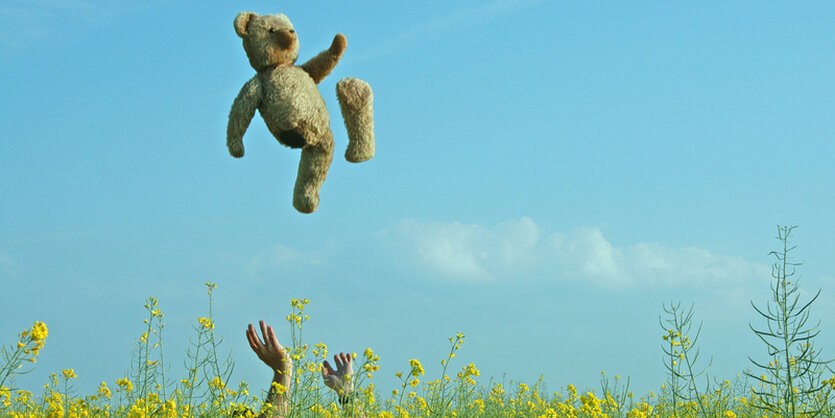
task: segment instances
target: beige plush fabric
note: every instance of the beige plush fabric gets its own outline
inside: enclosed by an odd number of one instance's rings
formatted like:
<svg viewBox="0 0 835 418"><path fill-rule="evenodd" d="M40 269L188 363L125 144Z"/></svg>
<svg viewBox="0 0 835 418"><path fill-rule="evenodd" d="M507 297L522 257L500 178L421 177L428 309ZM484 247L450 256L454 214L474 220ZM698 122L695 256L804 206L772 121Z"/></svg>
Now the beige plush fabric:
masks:
<svg viewBox="0 0 835 418"><path fill-rule="evenodd" d="M373 93L368 83L356 78L344 78L337 83L336 87L338 100L343 115L350 115L343 118L348 133L349 141L345 156L348 161L357 163L369 160L375 155L375 147L373 113Z"/></svg>
<svg viewBox="0 0 835 418"><path fill-rule="evenodd" d="M301 66L295 66L299 48L298 38L290 20L282 14L260 16L252 12L242 12L234 20L235 31L243 39L243 46L251 65L258 73L243 86L234 102L229 115L227 130L227 146L231 155L238 158L244 155L243 136L257 109L274 137L283 145L293 148L301 148L301 158L294 190L293 205L300 212L312 214L319 206L319 191L327 175L333 156L334 140L329 125L329 115L317 84L329 74L338 63L347 45L345 35L336 35L331 46ZM337 83L337 95L349 137L346 159L352 162L366 161L374 156L375 150L373 127L373 96L370 86L361 79L347 78Z"/></svg>

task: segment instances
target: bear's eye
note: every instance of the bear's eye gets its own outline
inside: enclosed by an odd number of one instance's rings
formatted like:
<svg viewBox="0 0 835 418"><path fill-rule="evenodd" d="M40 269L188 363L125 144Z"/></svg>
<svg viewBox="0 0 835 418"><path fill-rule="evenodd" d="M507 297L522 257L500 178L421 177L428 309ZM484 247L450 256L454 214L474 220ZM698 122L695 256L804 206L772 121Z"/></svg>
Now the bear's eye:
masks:
<svg viewBox="0 0 835 418"><path fill-rule="evenodd" d="M267 31L269 31L269 33L274 33L276 30L273 28L271 28Z"/></svg>

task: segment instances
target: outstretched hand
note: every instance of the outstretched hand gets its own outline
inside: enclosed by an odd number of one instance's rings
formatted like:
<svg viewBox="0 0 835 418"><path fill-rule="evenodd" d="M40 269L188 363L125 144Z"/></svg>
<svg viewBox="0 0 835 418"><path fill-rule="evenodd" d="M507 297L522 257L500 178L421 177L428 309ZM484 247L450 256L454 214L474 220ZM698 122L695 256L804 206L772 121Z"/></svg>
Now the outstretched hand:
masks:
<svg viewBox="0 0 835 418"><path fill-rule="evenodd" d="M249 324L246 333L249 344L252 349L258 357L275 372L275 381L289 389L292 376L292 360L284 348L279 342L274 331L271 326L265 325L264 321L259 321L259 323L263 337L263 343L253 325Z"/></svg>
<svg viewBox="0 0 835 418"><path fill-rule="evenodd" d="M335 369L329 364L327 360L323 362L322 375L325 385L337 392L338 395L343 396L352 393L354 388L353 377L353 359L352 354L340 353L333 356L336 368Z"/></svg>

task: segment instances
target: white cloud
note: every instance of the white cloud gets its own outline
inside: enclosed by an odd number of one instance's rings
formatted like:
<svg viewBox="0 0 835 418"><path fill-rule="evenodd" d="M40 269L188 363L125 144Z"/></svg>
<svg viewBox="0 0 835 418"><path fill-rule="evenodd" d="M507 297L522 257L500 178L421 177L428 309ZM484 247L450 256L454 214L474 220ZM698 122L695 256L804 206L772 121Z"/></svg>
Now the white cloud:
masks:
<svg viewBox="0 0 835 418"><path fill-rule="evenodd" d="M605 238L601 229L594 227L579 228L567 234L554 233L543 237L540 229L529 217L502 223L493 227L452 223L424 223L411 220L400 221L391 231L387 231L379 236L402 257L413 262L430 273L446 279L477 281L503 279L517 280L533 276L559 280L588 281L603 287L621 287L633 285L675 286L686 285L737 285L759 279L768 280L770 270L767 265L749 262L739 257L714 254L702 248L670 248L657 243L637 243L625 246L616 246Z"/></svg>
<svg viewBox="0 0 835 418"><path fill-rule="evenodd" d="M490 280L516 267L524 266L535 261L533 254L537 248L539 237L538 228L529 217L520 220L502 223L491 229L477 225L465 225L458 223L420 223L413 220L407 220L399 222L387 237L406 246L407 256L414 256L424 265L445 277L462 280Z"/></svg>
<svg viewBox="0 0 835 418"><path fill-rule="evenodd" d="M685 283L690 282L705 282L717 284L755 277L768 279L770 271L768 265L751 263L739 257L718 255L703 249L693 247L677 249L666 248L656 243L649 244L641 243L628 248L628 257L633 260L629 263L632 267L631 275L655 282Z"/></svg>
<svg viewBox="0 0 835 418"><path fill-rule="evenodd" d="M561 267L562 274L569 276L582 277L601 282L609 282L623 284L624 279L622 265L623 258L621 249L615 248L603 236L602 232L596 228L581 228L567 236L555 235L552 242L556 243L550 254L546 253L546 257L552 257L557 266Z"/></svg>

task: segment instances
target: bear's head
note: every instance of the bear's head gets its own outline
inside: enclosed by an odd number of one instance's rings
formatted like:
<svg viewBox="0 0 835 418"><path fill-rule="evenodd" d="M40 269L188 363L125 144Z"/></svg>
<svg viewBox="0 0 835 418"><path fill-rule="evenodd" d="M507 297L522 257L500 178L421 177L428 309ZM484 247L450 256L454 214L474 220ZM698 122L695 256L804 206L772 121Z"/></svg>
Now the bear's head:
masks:
<svg viewBox="0 0 835 418"><path fill-rule="evenodd" d="M293 65L298 56L299 46L298 38L290 20L284 14L265 15L261 16L252 12L240 12L234 20L234 27L237 34L242 38L245 51L252 67L259 72L273 68Z"/></svg>

